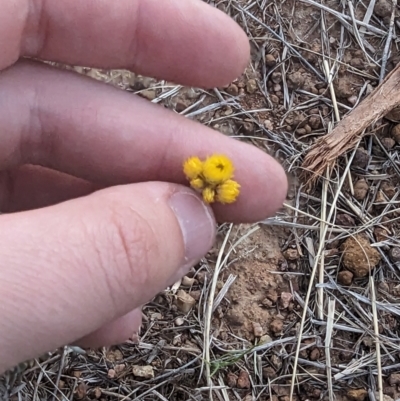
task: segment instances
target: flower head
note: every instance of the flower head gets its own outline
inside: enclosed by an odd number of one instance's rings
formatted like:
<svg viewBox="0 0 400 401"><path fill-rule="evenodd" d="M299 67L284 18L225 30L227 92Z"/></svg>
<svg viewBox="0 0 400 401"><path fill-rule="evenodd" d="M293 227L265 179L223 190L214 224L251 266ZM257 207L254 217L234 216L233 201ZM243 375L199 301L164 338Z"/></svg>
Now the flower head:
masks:
<svg viewBox="0 0 400 401"><path fill-rule="evenodd" d="M240 192L240 186L236 181L232 180L228 180L223 183L217 187L216 194L216 200L222 203L226 203L227 204L235 202Z"/></svg>
<svg viewBox="0 0 400 401"><path fill-rule="evenodd" d="M202 191L203 200L207 203L213 203L215 200L215 191L213 188L207 187Z"/></svg>
<svg viewBox="0 0 400 401"><path fill-rule="evenodd" d="M189 180L193 180L199 177L202 172L203 168L203 162L197 157L191 157L185 161L183 167L183 169L184 173Z"/></svg>
<svg viewBox="0 0 400 401"><path fill-rule="evenodd" d="M183 171L190 183L190 186L202 195L204 202L209 204L217 201L221 203L226 204L235 202L240 192L240 185L232 179L234 170L233 164L229 158L223 155L212 155L203 162L197 157L191 157L183 163Z"/></svg>
<svg viewBox="0 0 400 401"><path fill-rule="evenodd" d="M233 164L229 158L223 155L214 155L205 160L203 167L203 171L202 173L206 181L213 185L217 185L231 178L232 178L234 170Z"/></svg>
<svg viewBox="0 0 400 401"><path fill-rule="evenodd" d="M202 191L205 186L206 185L204 181L200 178L195 178L190 181L190 186L194 189L200 191L201 189Z"/></svg>

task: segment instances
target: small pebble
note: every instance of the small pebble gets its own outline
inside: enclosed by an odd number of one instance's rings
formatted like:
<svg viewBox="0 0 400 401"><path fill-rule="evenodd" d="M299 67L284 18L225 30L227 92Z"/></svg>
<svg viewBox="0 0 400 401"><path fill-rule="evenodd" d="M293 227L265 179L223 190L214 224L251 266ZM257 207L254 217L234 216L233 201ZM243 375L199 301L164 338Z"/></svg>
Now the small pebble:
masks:
<svg viewBox="0 0 400 401"><path fill-rule="evenodd" d="M389 254L390 259L395 263L400 262L400 248L398 247L394 247L390 249Z"/></svg>
<svg viewBox="0 0 400 401"><path fill-rule="evenodd" d="M394 126L391 132L391 134L394 140L399 144L400 144L400 124L398 124Z"/></svg>
<svg viewBox="0 0 400 401"><path fill-rule="evenodd" d="M271 54L267 54L265 58L265 60L266 66L270 68L275 66L276 65L276 61L275 57Z"/></svg>
<svg viewBox="0 0 400 401"><path fill-rule="evenodd" d="M246 371L242 370L239 375L238 379L237 380L237 387L241 389L249 389L250 387L250 381L248 373Z"/></svg>
<svg viewBox="0 0 400 401"><path fill-rule="evenodd" d="M340 284L347 286L351 285L353 279L353 275L354 276L352 272L345 270L340 272L339 271L337 279Z"/></svg>
<svg viewBox="0 0 400 401"><path fill-rule="evenodd" d="M237 85L233 84L231 84L231 86L230 84L226 90L226 92L233 96L237 97L239 93L239 89Z"/></svg>
<svg viewBox="0 0 400 401"><path fill-rule="evenodd" d="M381 141L382 144L386 150L390 150L394 147L396 143L394 139L389 137L384 137L386 138L382 138Z"/></svg>
<svg viewBox="0 0 400 401"><path fill-rule="evenodd" d="M319 359L320 357L320 350L317 348L313 348L310 352L309 358L311 361L315 361Z"/></svg>
<svg viewBox="0 0 400 401"><path fill-rule="evenodd" d="M367 150L363 148L357 148L353 160L352 165L356 167L362 168L362 169L366 167L369 161L370 157Z"/></svg>
<svg viewBox="0 0 400 401"><path fill-rule="evenodd" d="M246 85L246 89L249 94L253 94L257 89L257 85L256 80L252 79L248 80Z"/></svg>
<svg viewBox="0 0 400 401"><path fill-rule="evenodd" d="M367 183L364 179L361 179L357 181L354 186L354 198L360 201L364 200L367 194L369 189L369 185Z"/></svg>

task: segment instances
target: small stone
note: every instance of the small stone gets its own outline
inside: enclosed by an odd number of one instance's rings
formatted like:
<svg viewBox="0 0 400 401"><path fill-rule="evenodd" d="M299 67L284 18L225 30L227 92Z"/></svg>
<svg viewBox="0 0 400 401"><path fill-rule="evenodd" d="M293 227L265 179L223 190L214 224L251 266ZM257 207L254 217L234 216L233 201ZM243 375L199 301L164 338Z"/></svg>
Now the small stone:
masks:
<svg viewBox="0 0 400 401"><path fill-rule="evenodd" d="M138 94L142 97L145 98L150 101L154 100L156 97L156 95L155 90L151 89L147 89L142 91Z"/></svg>
<svg viewBox="0 0 400 401"><path fill-rule="evenodd" d="M341 226L350 227L354 227L355 225L355 221L353 217L347 214L343 213L336 215L336 224Z"/></svg>
<svg viewBox="0 0 400 401"><path fill-rule="evenodd" d="M276 65L276 61L275 57L271 54L267 54L265 58L265 60L266 66L270 68L275 66Z"/></svg>
<svg viewBox="0 0 400 401"><path fill-rule="evenodd" d="M308 124L310 125L312 129L316 130L317 129L321 126L321 120L319 116L313 115L311 116L310 116L308 120Z"/></svg>
<svg viewBox="0 0 400 401"><path fill-rule="evenodd" d="M274 92L280 92L281 90L282 89L280 84L275 84L273 87Z"/></svg>
<svg viewBox="0 0 400 401"><path fill-rule="evenodd" d="M275 319L272 320L269 327L272 333L276 335L280 335L282 333L283 327L283 321L280 319L275 318Z"/></svg>
<svg viewBox="0 0 400 401"><path fill-rule="evenodd" d="M381 184L381 188L382 190L389 199L390 197L390 199L394 197L396 193L397 192L395 187L389 183L385 181Z"/></svg>
<svg viewBox="0 0 400 401"><path fill-rule="evenodd" d="M115 378L116 374L116 371L113 369L109 369L107 375L107 377L111 379Z"/></svg>
<svg viewBox="0 0 400 401"><path fill-rule="evenodd" d="M340 77L338 77L334 82L334 89L335 87L336 96L341 99L347 99L352 96L353 96L353 89L351 85L347 79L344 79Z"/></svg>
<svg viewBox="0 0 400 401"><path fill-rule="evenodd" d="M270 97L271 102L275 104L279 104L279 97L274 94L271 94Z"/></svg>
<svg viewBox="0 0 400 401"><path fill-rule="evenodd" d="M365 347L372 348L374 344L374 341L372 337L368 336L367 336L362 339L362 342Z"/></svg>
<svg viewBox="0 0 400 401"><path fill-rule="evenodd" d="M133 365L132 370L132 372L134 376L143 378L147 379L154 378L154 371L152 366L150 365L140 366L142 365Z"/></svg>
<svg viewBox="0 0 400 401"><path fill-rule="evenodd" d="M367 182L363 179L361 179L357 181L354 186L354 198L360 201L364 200L369 190L369 186Z"/></svg>
<svg viewBox="0 0 400 401"><path fill-rule="evenodd" d="M273 341L271 337L268 335L266 334L261 336L258 344L265 344L269 343Z"/></svg>
<svg viewBox="0 0 400 401"><path fill-rule="evenodd" d="M385 203L386 201L383 191L379 190L375 199L374 203L376 204Z"/></svg>
<svg viewBox="0 0 400 401"><path fill-rule="evenodd" d="M352 401L364 401L368 394L368 391L364 389L349 389L347 393L347 397Z"/></svg>
<svg viewBox="0 0 400 401"><path fill-rule="evenodd" d="M391 16L391 8L392 2L388 0L377 0L374 7L374 11L376 15L382 18L389 17Z"/></svg>
<svg viewBox="0 0 400 401"><path fill-rule="evenodd" d="M265 128L268 130L272 131L274 128L272 122L269 120L265 120L263 123Z"/></svg>
<svg viewBox="0 0 400 401"><path fill-rule="evenodd" d="M383 388L383 392L384 394L390 396L393 400L396 396L397 399L397 392L395 387L387 386Z"/></svg>
<svg viewBox="0 0 400 401"><path fill-rule="evenodd" d="M252 322L253 328L253 333L255 337L261 337L263 335L264 331L260 323L256 322Z"/></svg>
<svg viewBox="0 0 400 401"><path fill-rule="evenodd" d="M379 262L381 258L379 253L376 249L372 247L367 237L361 234L359 234L352 237L347 238L341 247L343 254L343 262L347 269L348 269L354 273L355 277L366 277L370 272Z"/></svg>
<svg viewBox="0 0 400 401"><path fill-rule="evenodd" d="M226 116L231 116L229 115L233 114L233 109L229 106L227 106L223 112L223 115Z"/></svg>
<svg viewBox="0 0 400 401"><path fill-rule="evenodd" d="M354 95L352 96L351 96L346 100L353 106L357 103L358 97Z"/></svg>
<svg viewBox="0 0 400 401"><path fill-rule="evenodd" d="M231 372L228 372L226 378L227 382L227 386L231 388L235 388L237 385L238 376L235 374Z"/></svg>
<svg viewBox="0 0 400 401"><path fill-rule="evenodd" d="M283 252L283 256L286 257L284 258L291 261L299 259L300 256L298 250L294 248L289 248Z"/></svg>
<svg viewBox="0 0 400 401"><path fill-rule="evenodd" d="M118 374L122 372L123 370L124 372L125 366L126 368L125 364L119 364L115 365L115 369L114 367L116 373Z"/></svg>
<svg viewBox="0 0 400 401"><path fill-rule="evenodd" d="M386 150L390 150L394 147L396 143L394 139L390 137L384 137L386 138L382 138L381 141L382 144Z"/></svg>
<svg viewBox="0 0 400 401"><path fill-rule="evenodd" d="M182 326L184 323L184 319L180 317L179 317L177 318L176 318L174 323L175 323L176 326Z"/></svg>
<svg viewBox="0 0 400 401"><path fill-rule="evenodd" d="M269 380L275 379L277 377L276 372L274 368L270 366L263 368L262 372L263 376L264 379Z"/></svg>
<svg viewBox="0 0 400 401"><path fill-rule="evenodd" d="M80 382L75 390L74 397L75 399L80 400L86 397L87 391L87 387L85 383L84 382Z"/></svg>
<svg viewBox="0 0 400 401"><path fill-rule="evenodd" d="M249 94L253 94L257 89L257 85L256 80L252 79L248 80L246 85L246 89Z"/></svg>
<svg viewBox="0 0 400 401"><path fill-rule="evenodd" d="M307 133L306 129L304 128L299 128L296 130L296 134L298 134L300 136L306 135Z"/></svg>
<svg viewBox="0 0 400 401"><path fill-rule="evenodd" d="M364 61L360 58L355 57L350 60L350 65L355 68L360 69L364 69Z"/></svg>
<svg viewBox="0 0 400 401"><path fill-rule="evenodd" d="M391 132L391 134L394 140L399 144L400 144L400 124L398 124L394 126Z"/></svg>
<svg viewBox="0 0 400 401"><path fill-rule="evenodd" d="M119 349L115 349L107 352L106 357L107 360L113 363L117 362L115 361L120 361L124 358L122 353Z"/></svg>
<svg viewBox="0 0 400 401"><path fill-rule="evenodd" d="M276 303L278 299L278 295L277 291L273 289L269 289L268 291L267 289L266 296L267 298L274 303Z"/></svg>
<svg viewBox="0 0 400 401"><path fill-rule="evenodd" d="M280 370L282 366L282 359L277 355L273 354L272 356L271 354L270 360L273 365L276 369L276 370Z"/></svg>
<svg viewBox="0 0 400 401"><path fill-rule="evenodd" d="M239 375L239 376L237 380L237 387L240 389L249 389L250 387L250 381L248 373L246 371L242 370Z"/></svg>
<svg viewBox="0 0 400 401"><path fill-rule="evenodd" d="M383 228L379 227L376 227L374 230L374 235L377 242L382 242L387 240L389 236L388 237L388 232Z"/></svg>
<svg viewBox="0 0 400 401"><path fill-rule="evenodd" d="M233 84L231 84L231 86L230 84L226 90L227 93L231 95L237 97L239 93L239 89L237 85Z"/></svg>
<svg viewBox="0 0 400 401"><path fill-rule="evenodd" d="M289 75L288 74L287 80L288 88L294 90L299 89L303 87L305 82L305 76L299 71L297 71L293 73Z"/></svg>
<svg viewBox="0 0 400 401"><path fill-rule="evenodd" d="M390 374L388 382L389 382L390 386L400 385L400 373L393 373L391 374Z"/></svg>
<svg viewBox="0 0 400 401"><path fill-rule="evenodd" d="M200 300L201 296L201 292L200 290L190 291L190 296L197 301Z"/></svg>
<svg viewBox="0 0 400 401"><path fill-rule="evenodd" d="M382 401L394 401L394 400L391 396L384 394L383 397ZM379 401L379 393L377 390L375 393L375 399L378 401Z"/></svg>
<svg viewBox="0 0 400 401"><path fill-rule="evenodd" d="M242 126L244 134L253 134L254 132L254 128L253 123L249 122L244 122Z"/></svg>
<svg viewBox="0 0 400 401"><path fill-rule="evenodd" d="M309 358L312 361L316 361L320 358L320 354L321 354L319 349L318 348L314 348L310 351Z"/></svg>
<svg viewBox="0 0 400 401"><path fill-rule="evenodd" d="M392 247L389 252L389 256L391 260L391 261L395 263L400 262L400 248L398 247Z"/></svg>
<svg viewBox="0 0 400 401"><path fill-rule="evenodd" d="M305 129L307 135L311 134L312 130L311 126L307 124L304 126L304 130Z"/></svg>
<svg viewBox="0 0 400 401"><path fill-rule="evenodd" d="M176 305L180 311L184 313L188 313L192 308L195 305L196 301L194 298L183 290L179 290L176 295Z"/></svg>
<svg viewBox="0 0 400 401"><path fill-rule="evenodd" d="M187 287L191 287L195 282L196 281L194 277L190 278L186 276L185 275L182 279L181 285Z"/></svg>
<svg viewBox="0 0 400 401"><path fill-rule="evenodd" d="M291 293L286 292L282 292L280 298L280 307L283 309L289 308L288 307L292 299L293 298Z"/></svg>
<svg viewBox="0 0 400 401"><path fill-rule="evenodd" d="M190 103L188 100L188 99L181 97L177 97L175 103L175 108L176 112L180 113L187 109L190 105Z"/></svg>
<svg viewBox="0 0 400 401"><path fill-rule="evenodd" d="M267 298L264 298L261 303L262 303L263 306L267 307L271 307L273 306L273 302Z"/></svg>
<svg viewBox="0 0 400 401"><path fill-rule="evenodd" d="M348 286L352 284L353 276L354 276L352 272L345 270L338 273L337 281L341 284L347 286Z"/></svg>
<svg viewBox="0 0 400 401"><path fill-rule="evenodd" d="M357 148L357 149L354 156L352 164L353 166L358 167L364 169L367 165L369 161L370 157L367 150L363 148Z"/></svg>
<svg viewBox="0 0 400 401"><path fill-rule="evenodd" d="M102 392L100 388L98 387L96 387L93 392L94 398L96 399L100 399L100 398L102 394Z"/></svg>
<svg viewBox="0 0 400 401"><path fill-rule="evenodd" d="M271 78L272 82L276 84L280 84L282 81L282 74L280 72L276 71L273 74L272 72Z"/></svg>

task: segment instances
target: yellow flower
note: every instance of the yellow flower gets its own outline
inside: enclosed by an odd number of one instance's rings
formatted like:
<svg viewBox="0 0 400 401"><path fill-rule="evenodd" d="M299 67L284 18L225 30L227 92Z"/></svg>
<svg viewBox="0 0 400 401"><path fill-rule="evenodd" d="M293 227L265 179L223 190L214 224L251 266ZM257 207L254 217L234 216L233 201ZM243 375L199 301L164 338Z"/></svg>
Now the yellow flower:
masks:
<svg viewBox="0 0 400 401"><path fill-rule="evenodd" d="M192 179L190 182L191 187L196 190L202 190L205 186L205 185L204 181L200 178L194 178L196 179Z"/></svg>
<svg viewBox="0 0 400 401"><path fill-rule="evenodd" d="M215 200L215 190L209 187L205 187L202 193L203 197L203 200L207 203L213 203Z"/></svg>
<svg viewBox="0 0 400 401"><path fill-rule="evenodd" d="M216 194L216 200L222 203L231 203L235 202L240 192L240 186L236 181L232 180L228 180L223 183L217 187Z"/></svg>
<svg viewBox="0 0 400 401"><path fill-rule="evenodd" d="M203 169L202 173L204 178L207 183L214 185L218 185L231 178L232 178L234 170L233 164L229 158L223 155L214 155L205 160L203 165Z"/></svg>
<svg viewBox="0 0 400 401"><path fill-rule="evenodd" d="M199 177L200 174L202 173L203 165L202 161L197 157L191 157L185 161L183 165L183 169L184 173L189 180L193 180Z"/></svg>

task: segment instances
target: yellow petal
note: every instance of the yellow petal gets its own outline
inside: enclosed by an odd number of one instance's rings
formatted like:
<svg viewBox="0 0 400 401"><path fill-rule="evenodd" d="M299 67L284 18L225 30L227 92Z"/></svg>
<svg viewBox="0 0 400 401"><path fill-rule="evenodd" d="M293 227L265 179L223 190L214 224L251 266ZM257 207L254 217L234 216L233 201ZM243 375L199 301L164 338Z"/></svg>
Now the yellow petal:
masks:
<svg viewBox="0 0 400 401"><path fill-rule="evenodd" d="M190 181L190 185L193 189L197 190L201 190L203 189L205 185L204 181L200 178L196 178Z"/></svg>
<svg viewBox="0 0 400 401"><path fill-rule="evenodd" d="M233 164L229 158L223 155L213 155L206 160L203 164L203 169L202 173L204 178L206 182L212 185L216 185L220 184L229 179L233 177L234 168Z"/></svg>
<svg viewBox="0 0 400 401"><path fill-rule="evenodd" d="M183 169L184 173L189 180L192 180L198 178L201 173L202 173L203 165L202 161L197 157L191 157L185 161L183 165Z"/></svg>
<svg viewBox="0 0 400 401"><path fill-rule="evenodd" d="M227 204L235 202L240 192L240 186L236 181L232 180L228 180L223 183L217 187L217 189L216 200L222 203L226 203Z"/></svg>
<svg viewBox="0 0 400 401"><path fill-rule="evenodd" d="M203 190L202 194L203 196L203 200L207 203L213 203L215 200L215 193L214 189L210 188L211 187L207 187Z"/></svg>

